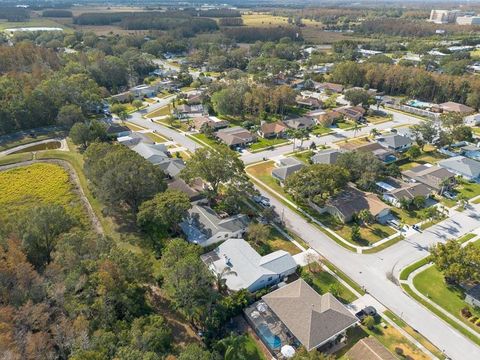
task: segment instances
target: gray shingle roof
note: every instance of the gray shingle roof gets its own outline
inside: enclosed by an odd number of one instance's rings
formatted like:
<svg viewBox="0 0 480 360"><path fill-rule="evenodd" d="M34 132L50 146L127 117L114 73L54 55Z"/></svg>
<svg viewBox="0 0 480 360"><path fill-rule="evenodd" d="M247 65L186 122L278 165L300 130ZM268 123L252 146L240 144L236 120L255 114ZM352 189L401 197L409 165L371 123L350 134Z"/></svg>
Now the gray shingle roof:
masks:
<svg viewBox="0 0 480 360"><path fill-rule="evenodd" d="M329 149L331 150L326 150L318 152L317 154L313 155L311 159L314 164L335 164L337 161L338 157L343 151L335 149Z"/></svg>
<svg viewBox="0 0 480 360"><path fill-rule="evenodd" d="M480 177L480 162L474 160L466 157L460 156L456 156L446 159L442 160L437 164L442 167L471 178L476 178Z"/></svg>
<svg viewBox="0 0 480 360"><path fill-rule="evenodd" d="M152 144L141 142L131 148L134 151L153 164L159 166L164 172L173 177L177 176L180 171L185 167L183 160L176 158L172 158L169 156L167 147L163 144Z"/></svg>
<svg viewBox="0 0 480 360"><path fill-rule="evenodd" d="M303 168L305 164L301 163L297 163L299 164L294 164L281 167L272 169L272 176L282 181L286 181L287 177Z"/></svg>
<svg viewBox="0 0 480 360"><path fill-rule="evenodd" d="M393 134L389 135L386 135L382 137L377 140L380 144L384 144L389 147L395 149L403 146L412 144L412 140L409 138L405 136L397 134Z"/></svg>
<svg viewBox="0 0 480 360"><path fill-rule="evenodd" d="M300 342L304 345L307 350L311 350L323 344L332 337L350 327L358 321L356 317L330 293L320 295L306 283L303 279L299 279L269 294L265 295L262 299Z"/></svg>

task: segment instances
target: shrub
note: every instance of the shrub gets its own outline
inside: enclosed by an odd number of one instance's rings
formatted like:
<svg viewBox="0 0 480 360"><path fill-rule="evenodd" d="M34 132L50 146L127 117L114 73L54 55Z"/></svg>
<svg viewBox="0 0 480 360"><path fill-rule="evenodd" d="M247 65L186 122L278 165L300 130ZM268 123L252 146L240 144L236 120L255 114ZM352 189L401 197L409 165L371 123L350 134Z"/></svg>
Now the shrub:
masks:
<svg viewBox="0 0 480 360"><path fill-rule="evenodd" d="M395 353L400 356L404 356L403 355L404 352L402 348L396 347L395 349Z"/></svg>
<svg viewBox="0 0 480 360"><path fill-rule="evenodd" d="M475 323L479 318L476 316L472 316L474 317L469 318L469 321L473 323Z"/></svg>
<svg viewBox="0 0 480 360"><path fill-rule="evenodd" d="M471 313L469 309L470 308L465 307L461 310L461 312L462 316L468 319L469 318L473 315Z"/></svg>

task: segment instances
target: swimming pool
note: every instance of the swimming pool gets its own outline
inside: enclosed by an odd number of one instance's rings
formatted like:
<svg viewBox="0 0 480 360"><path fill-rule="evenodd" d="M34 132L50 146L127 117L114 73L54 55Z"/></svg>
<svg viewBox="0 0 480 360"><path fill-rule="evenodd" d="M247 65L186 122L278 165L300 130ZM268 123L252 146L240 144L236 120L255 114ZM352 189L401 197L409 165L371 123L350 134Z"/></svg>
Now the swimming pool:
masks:
<svg viewBox="0 0 480 360"><path fill-rule="evenodd" d="M417 100L410 100L407 104L407 105L418 108L428 108L433 106L433 104L431 103L421 101Z"/></svg>
<svg viewBox="0 0 480 360"><path fill-rule="evenodd" d="M270 330L267 325L262 323L262 324L258 325L257 329L258 333L267 346L272 350L277 349L281 347L281 341L279 337L273 334Z"/></svg>

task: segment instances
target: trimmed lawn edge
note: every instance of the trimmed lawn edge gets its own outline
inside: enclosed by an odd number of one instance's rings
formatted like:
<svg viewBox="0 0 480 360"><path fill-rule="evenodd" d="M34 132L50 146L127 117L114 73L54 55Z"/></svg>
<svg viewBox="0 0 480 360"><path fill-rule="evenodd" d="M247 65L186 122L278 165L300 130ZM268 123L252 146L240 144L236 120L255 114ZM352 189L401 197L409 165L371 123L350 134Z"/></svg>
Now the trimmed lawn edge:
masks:
<svg viewBox="0 0 480 360"><path fill-rule="evenodd" d="M440 311L420 297L413 291L409 285L405 283L401 285L404 291L411 297L419 303L429 310L438 317L470 340L474 343L480 346L480 339L472 334L468 331L459 325L454 321L447 317Z"/></svg>
<svg viewBox="0 0 480 360"><path fill-rule="evenodd" d="M403 235L399 235L385 242L380 245L370 248L372 249L363 250L362 252L363 254L367 254L376 253L385 249L405 239Z"/></svg>
<svg viewBox="0 0 480 360"><path fill-rule="evenodd" d="M399 277L400 280L407 280L410 274L419 268L429 263L430 262L429 257L429 256L426 257L420 260L409 265L402 270Z"/></svg>
<svg viewBox="0 0 480 360"><path fill-rule="evenodd" d="M366 293L358 284L351 279L328 260L327 259L322 257L321 262L328 268L338 276L361 295L365 295Z"/></svg>

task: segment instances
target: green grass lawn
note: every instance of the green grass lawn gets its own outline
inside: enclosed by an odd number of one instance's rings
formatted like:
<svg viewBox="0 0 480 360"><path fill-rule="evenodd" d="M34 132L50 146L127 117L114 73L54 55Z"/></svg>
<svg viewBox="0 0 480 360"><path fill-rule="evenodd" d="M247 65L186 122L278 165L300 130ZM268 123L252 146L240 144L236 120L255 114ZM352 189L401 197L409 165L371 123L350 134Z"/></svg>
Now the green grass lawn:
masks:
<svg viewBox="0 0 480 360"><path fill-rule="evenodd" d="M271 176L271 172L275 167L273 161L267 161L248 167L246 170L247 173L253 176L278 193L282 195L291 201L291 197L285 193L283 187Z"/></svg>
<svg viewBox="0 0 480 360"><path fill-rule="evenodd" d="M256 142L252 143L249 147L250 150L254 151L258 151L269 147L288 143L289 140L285 139L279 138L266 139L261 137L258 137Z"/></svg>
<svg viewBox="0 0 480 360"><path fill-rule="evenodd" d="M255 341L250 334L246 334L245 340L243 344L242 344L246 350L248 357L246 358L253 360L266 360L265 357Z"/></svg>
<svg viewBox="0 0 480 360"><path fill-rule="evenodd" d="M188 135L191 137L195 140L196 139L201 141L202 142L207 144L212 147L217 146L219 143L214 139L212 139L208 137L204 134L203 133L200 133L196 134Z"/></svg>
<svg viewBox="0 0 480 360"><path fill-rule="evenodd" d="M293 155L293 156L298 159L307 164L311 163L310 162L310 158L314 155L314 152L310 150L306 150L308 151L298 152Z"/></svg>
<svg viewBox="0 0 480 360"><path fill-rule="evenodd" d="M469 326L476 331L480 333L480 327L476 326L470 322L461 315L461 310L465 307L469 308L473 315L480 317L480 311L477 310L468 305L464 300L465 295L462 288L454 286L450 286L445 283L443 275L435 266L432 266L421 272L413 278L413 283L417 290L434 302Z"/></svg>
<svg viewBox="0 0 480 360"><path fill-rule="evenodd" d="M312 272L308 270L308 265L302 269L303 273L302 274L316 291L321 294L324 294L328 292L337 292L336 297L342 302L346 304L350 303L356 300L358 298L351 291L340 282L332 275L325 271L321 271Z"/></svg>
<svg viewBox="0 0 480 360"><path fill-rule="evenodd" d="M351 240L351 235L352 223L344 224L334 217L329 214L319 214L314 216L325 225L329 228L334 231L343 238L353 244L360 245L366 245L374 243L379 241L395 233L393 229L387 226L377 223L372 224L368 226L360 226L361 241L356 243Z"/></svg>
<svg viewBox="0 0 480 360"><path fill-rule="evenodd" d="M27 152L29 153L21 153L8 155L0 157L0 165L6 165L15 163L20 162L32 160L33 156L31 152Z"/></svg>
<svg viewBox="0 0 480 360"><path fill-rule="evenodd" d="M170 106L166 105L166 106L161 107L151 112L146 115L147 118L151 118L163 116L170 115Z"/></svg>
<svg viewBox="0 0 480 360"><path fill-rule="evenodd" d="M187 121L181 121L177 119L173 119L169 120L167 119L163 119L161 120L154 120L154 122L176 129L183 131L185 131L185 132L189 130L189 126Z"/></svg>
<svg viewBox="0 0 480 360"><path fill-rule="evenodd" d="M267 241L259 244L250 243L257 251L262 256L273 252L279 250L283 250L289 252L292 256L301 252L301 251L296 245L286 238L277 230L273 227L269 225L270 231L270 236Z"/></svg>
<svg viewBox="0 0 480 360"><path fill-rule="evenodd" d="M371 253L375 253L383 250L405 239L403 235L399 235L395 237L376 247L374 247L370 249L365 250L361 253L367 254Z"/></svg>
<svg viewBox="0 0 480 360"><path fill-rule="evenodd" d="M480 184L467 182L463 182L463 183L458 186L457 186L456 190L458 191L460 195L465 197L466 199L470 199L480 195Z"/></svg>
<svg viewBox="0 0 480 360"><path fill-rule="evenodd" d="M409 276L412 272L429 263L430 261L429 257L426 257L406 267L401 271L400 276L399 275L400 280L407 280Z"/></svg>
<svg viewBox="0 0 480 360"><path fill-rule="evenodd" d="M312 129L311 133L315 135L319 135L320 136L328 134L332 132L332 130L331 128L319 125L317 125Z"/></svg>
<svg viewBox="0 0 480 360"><path fill-rule="evenodd" d="M408 225L412 225L416 224L421 221L418 210L407 210L395 207L392 207L390 212L402 222Z"/></svg>
<svg viewBox="0 0 480 360"><path fill-rule="evenodd" d="M341 122L337 122L336 124L339 129L348 129L353 127L355 125L351 122L347 121L339 121Z"/></svg>

